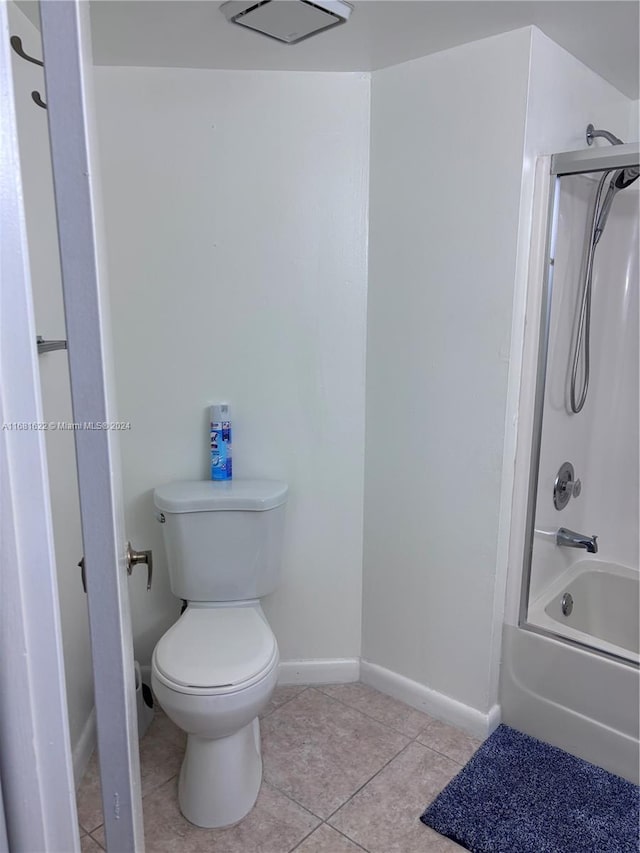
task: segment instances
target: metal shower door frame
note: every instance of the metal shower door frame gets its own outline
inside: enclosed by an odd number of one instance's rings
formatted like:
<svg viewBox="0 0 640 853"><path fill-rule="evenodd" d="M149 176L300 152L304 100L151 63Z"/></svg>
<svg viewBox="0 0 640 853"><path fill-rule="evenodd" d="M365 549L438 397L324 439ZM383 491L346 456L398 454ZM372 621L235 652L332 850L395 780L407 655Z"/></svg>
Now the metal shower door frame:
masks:
<svg viewBox="0 0 640 853"><path fill-rule="evenodd" d="M551 156L548 193L547 231L545 246L545 270L540 303L540 320L534 406L534 416L529 471L524 554L518 620L518 628L555 639L631 666L637 666L625 658L599 649L545 628L540 627L528 622L528 614L539 475L549 339L557 229L557 218L560 196L560 180L563 176L616 170L640 164L640 143L630 143L603 148L557 153Z"/></svg>

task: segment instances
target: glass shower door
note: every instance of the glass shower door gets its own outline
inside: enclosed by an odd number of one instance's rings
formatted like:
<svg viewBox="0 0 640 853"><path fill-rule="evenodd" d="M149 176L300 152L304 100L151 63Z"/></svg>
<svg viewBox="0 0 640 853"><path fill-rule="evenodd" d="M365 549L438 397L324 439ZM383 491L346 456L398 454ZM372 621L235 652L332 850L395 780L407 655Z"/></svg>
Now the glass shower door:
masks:
<svg viewBox="0 0 640 853"><path fill-rule="evenodd" d="M640 180L612 194L608 215L602 212L609 188L627 161L637 164L637 146L618 146L603 153L619 159L609 168L595 171L577 163L563 175L559 166L553 179L553 213L550 218L548 266L543 304L525 565L520 625L634 664L638 663L639 422L638 187Z"/></svg>

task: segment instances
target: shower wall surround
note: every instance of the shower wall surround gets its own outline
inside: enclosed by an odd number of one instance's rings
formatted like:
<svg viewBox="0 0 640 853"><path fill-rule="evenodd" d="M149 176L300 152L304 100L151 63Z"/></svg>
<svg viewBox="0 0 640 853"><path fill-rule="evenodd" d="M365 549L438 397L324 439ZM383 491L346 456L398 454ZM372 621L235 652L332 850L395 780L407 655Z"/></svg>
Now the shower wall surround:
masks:
<svg viewBox="0 0 640 853"><path fill-rule="evenodd" d="M516 484L511 508L512 520L511 530L507 529L509 578L505 606L505 621L510 625L517 625L523 557L531 433L533 418L533 387L535 380L535 354L522 351L531 247L532 209L535 157L540 154L583 148L585 128L589 122L597 122L600 126L617 128L625 142L639 141L638 101L631 101L534 28L533 34L528 116L523 177L523 202L521 209L518 248L518 273L514 309L514 330L518 351L512 350L511 360L514 367L514 397L520 396L519 433L521 449L516 457L514 448L515 465L512 469L511 485ZM574 507L555 514L562 517L585 508L592 499L584 494ZM529 326L538 322L538 307L528 320ZM526 364L520 380L515 383L522 370L521 363ZM595 144L609 147L608 143L601 141ZM617 197L617 203L629 203ZM623 555L614 555L626 562ZM582 520L574 518L578 526ZM518 411L516 398L514 412Z"/></svg>
<svg viewBox="0 0 640 853"><path fill-rule="evenodd" d="M561 526L598 535L599 559L638 569L639 480L638 444L638 307L637 228L638 190L632 186L616 197L606 228L595 252L590 344L591 375L586 403L579 415L567 413L567 382L585 237L598 177L579 175L562 178L554 277L554 295L552 309L536 517L529 601L533 602L558 576L587 555L579 549L558 548L549 534ZM582 484L581 492L560 512L554 508L552 497L557 468L565 460L571 461Z"/></svg>

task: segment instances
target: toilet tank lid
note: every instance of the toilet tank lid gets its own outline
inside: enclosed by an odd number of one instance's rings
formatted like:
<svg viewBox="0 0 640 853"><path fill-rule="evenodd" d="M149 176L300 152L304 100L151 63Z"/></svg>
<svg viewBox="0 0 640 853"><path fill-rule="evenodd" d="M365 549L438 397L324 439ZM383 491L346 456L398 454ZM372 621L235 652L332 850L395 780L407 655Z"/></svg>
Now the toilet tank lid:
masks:
<svg viewBox="0 0 640 853"><path fill-rule="evenodd" d="M185 481L170 483L157 487L154 491L154 503L157 509L171 513L181 513L229 510L250 511L263 511L272 509L286 502L288 487L285 482L266 480L235 479L230 481Z"/></svg>

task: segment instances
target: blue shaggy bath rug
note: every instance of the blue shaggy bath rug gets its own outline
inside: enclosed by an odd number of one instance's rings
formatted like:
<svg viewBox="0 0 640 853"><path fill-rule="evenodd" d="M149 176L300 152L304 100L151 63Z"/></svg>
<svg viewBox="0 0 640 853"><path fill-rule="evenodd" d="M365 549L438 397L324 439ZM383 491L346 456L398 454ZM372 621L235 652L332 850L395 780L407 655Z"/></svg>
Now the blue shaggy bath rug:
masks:
<svg viewBox="0 0 640 853"><path fill-rule="evenodd" d="M534 738L502 725L484 742L469 762L425 811L421 821L474 853L638 853L640 849L639 813L640 809L639 788L632 783Z"/></svg>

